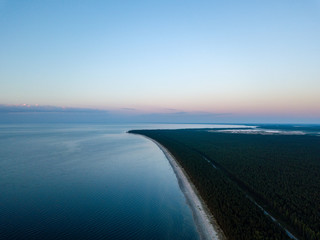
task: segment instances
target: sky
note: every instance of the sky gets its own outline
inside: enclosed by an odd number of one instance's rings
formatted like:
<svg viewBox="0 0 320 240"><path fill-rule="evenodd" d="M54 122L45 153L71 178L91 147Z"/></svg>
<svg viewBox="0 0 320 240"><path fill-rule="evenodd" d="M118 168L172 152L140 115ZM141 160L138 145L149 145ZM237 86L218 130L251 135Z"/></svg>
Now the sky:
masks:
<svg viewBox="0 0 320 240"><path fill-rule="evenodd" d="M192 122L283 122L320 123L320 0L302 0L208 1L173 0L151 1L128 0L90 1L31 0L27 1L0 0L0 103L2 111L23 106L47 106L86 109L94 109L115 116L138 120Z"/></svg>

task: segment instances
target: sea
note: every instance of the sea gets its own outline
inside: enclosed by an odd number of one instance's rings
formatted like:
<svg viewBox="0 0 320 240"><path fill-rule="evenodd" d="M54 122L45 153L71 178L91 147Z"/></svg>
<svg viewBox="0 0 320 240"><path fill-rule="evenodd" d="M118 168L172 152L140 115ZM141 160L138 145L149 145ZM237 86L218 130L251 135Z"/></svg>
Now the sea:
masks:
<svg viewBox="0 0 320 240"><path fill-rule="evenodd" d="M126 133L132 129L164 129L217 127L217 125L177 124L0 124L0 239L106 239L173 239L178 240L199 239L199 235L189 206L180 188L176 177L168 161L162 151L151 141L141 136Z"/></svg>

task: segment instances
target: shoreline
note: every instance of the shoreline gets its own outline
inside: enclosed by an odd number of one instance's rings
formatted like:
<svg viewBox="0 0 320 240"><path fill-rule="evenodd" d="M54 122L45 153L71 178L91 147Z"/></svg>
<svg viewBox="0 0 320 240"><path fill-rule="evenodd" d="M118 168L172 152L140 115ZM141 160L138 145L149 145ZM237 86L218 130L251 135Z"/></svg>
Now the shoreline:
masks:
<svg viewBox="0 0 320 240"><path fill-rule="evenodd" d="M194 221L201 240L225 240L227 239L222 230L208 208L195 187L182 167L177 161L174 157L165 147L155 140L143 135L140 135L150 140L156 144L164 154L169 162L175 174L178 181L179 186L185 197L187 203L191 209Z"/></svg>

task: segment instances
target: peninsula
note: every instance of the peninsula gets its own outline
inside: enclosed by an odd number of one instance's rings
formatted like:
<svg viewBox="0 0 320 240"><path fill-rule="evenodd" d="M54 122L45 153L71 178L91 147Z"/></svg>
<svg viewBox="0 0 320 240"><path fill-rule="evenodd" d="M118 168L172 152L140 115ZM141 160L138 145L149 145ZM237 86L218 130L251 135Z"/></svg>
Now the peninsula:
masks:
<svg viewBox="0 0 320 240"><path fill-rule="evenodd" d="M268 132L261 133L256 131L252 134L247 133L220 132L213 129L186 129L184 130L133 130L129 133L139 134L154 140L163 151L169 160L180 182L186 175L186 182L191 182L193 192L201 196L204 202L202 213L207 208L212 215L211 222L214 227L218 225L216 239L225 236L229 239L319 239L320 235L319 229L319 217L314 213L319 212L320 208L315 200L320 198L320 177L318 173L320 169L319 155L320 151L318 147L320 143L319 136L312 134L296 134L296 131L275 134ZM195 198L188 197L184 189L187 184L183 183L181 188L189 201ZM203 228L210 229L200 222L196 215L195 220ZM194 212L196 204L190 204ZM202 229L201 232L207 232Z"/></svg>

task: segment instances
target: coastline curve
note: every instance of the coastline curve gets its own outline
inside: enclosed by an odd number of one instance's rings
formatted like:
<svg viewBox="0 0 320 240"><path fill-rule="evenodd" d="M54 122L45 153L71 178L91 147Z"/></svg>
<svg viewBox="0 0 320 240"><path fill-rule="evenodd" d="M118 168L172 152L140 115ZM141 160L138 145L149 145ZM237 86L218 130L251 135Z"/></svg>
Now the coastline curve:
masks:
<svg viewBox="0 0 320 240"><path fill-rule="evenodd" d="M227 239L225 235L212 214L210 212L208 208L195 187L181 165L177 162L173 155L162 145L158 142L146 136L137 134L155 143L164 154L172 168L176 176L179 186L185 197L187 203L191 209L194 221L201 240L225 240Z"/></svg>

